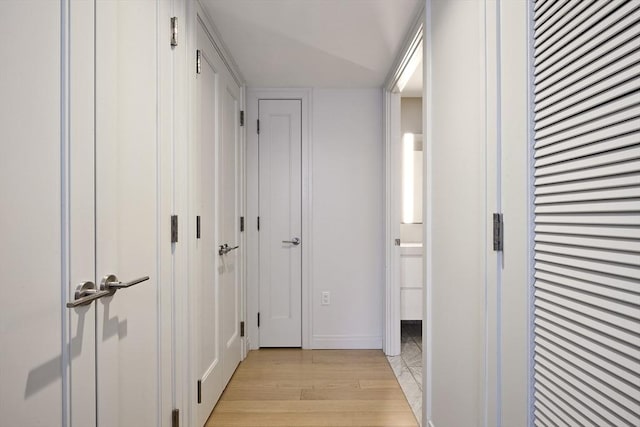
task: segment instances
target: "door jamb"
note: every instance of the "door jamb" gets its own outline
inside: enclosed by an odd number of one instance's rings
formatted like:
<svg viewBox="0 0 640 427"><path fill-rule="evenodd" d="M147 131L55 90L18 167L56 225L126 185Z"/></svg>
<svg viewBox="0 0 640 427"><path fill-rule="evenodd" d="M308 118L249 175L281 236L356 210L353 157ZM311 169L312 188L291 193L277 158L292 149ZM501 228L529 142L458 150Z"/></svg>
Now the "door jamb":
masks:
<svg viewBox="0 0 640 427"><path fill-rule="evenodd" d="M277 88L248 89L246 102L247 112L245 147L246 195L246 249L246 255L247 325L247 350L260 349L259 329L256 321L259 308L259 236L256 225L259 212L258 199L258 137L257 133L258 103L259 99L269 99L278 100L293 99L301 101L302 139L302 236L304 243L302 254L302 349L313 349L312 334L312 255L313 245L312 222L312 104L312 90L308 88L282 89Z"/></svg>
<svg viewBox="0 0 640 427"><path fill-rule="evenodd" d="M394 155L394 151L400 143L400 95L397 89L397 83L413 55L422 43L424 50L427 43L423 43L425 23L425 5L422 4L404 41L403 45L385 82L383 91L384 95L384 133L385 155L385 274L383 350L386 355L393 356L400 354L400 323L401 319L400 306L400 256L399 247L395 246L394 240L399 237L399 210L395 208L400 202L400 188L398 179L400 164L398 156ZM423 86L423 110L424 110L425 91ZM423 111L423 129L427 130L424 121L425 115ZM427 61L423 51L423 64ZM423 248L423 258L426 262L426 255ZM423 319L427 318L423 309ZM426 193L426 185L422 191ZM427 201L425 193L423 199ZM426 285L423 290L426 294Z"/></svg>

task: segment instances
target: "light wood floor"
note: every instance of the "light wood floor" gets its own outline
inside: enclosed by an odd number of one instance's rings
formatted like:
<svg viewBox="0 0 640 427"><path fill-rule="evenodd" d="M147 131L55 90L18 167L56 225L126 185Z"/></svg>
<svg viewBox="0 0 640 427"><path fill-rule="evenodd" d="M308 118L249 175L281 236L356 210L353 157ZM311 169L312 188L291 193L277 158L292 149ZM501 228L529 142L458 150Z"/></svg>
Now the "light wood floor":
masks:
<svg viewBox="0 0 640 427"><path fill-rule="evenodd" d="M241 363L207 422L205 427L222 426L288 426L292 427L321 426L418 426L417 422L384 354L378 350L310 350L288 349L264 349L257 351L251 351L245 361Z"/></svg>

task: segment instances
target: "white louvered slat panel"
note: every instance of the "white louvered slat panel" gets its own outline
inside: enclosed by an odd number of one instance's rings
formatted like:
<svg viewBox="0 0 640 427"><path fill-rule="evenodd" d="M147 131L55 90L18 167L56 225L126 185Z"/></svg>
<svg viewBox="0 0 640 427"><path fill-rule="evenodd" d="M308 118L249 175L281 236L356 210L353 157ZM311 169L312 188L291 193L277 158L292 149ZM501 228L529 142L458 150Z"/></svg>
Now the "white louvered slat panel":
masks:
<svg viewBox="0 0 640 427"><path fill-rule="evenodd" d="M622 149L591 156L583 157L579 157L564 161L560 164L556 164L541 166L536 165L535 177L560 173L564 173L581 169L590 169L601 166L605 166L614 163L618 163L634 159L640 159L640 144L636 144L625 149Z"/></svg>
<svg viewBox="0 0 640 427"><path fill-rule="evenodd" d="M637 321L640 320L640 309L632 304L629 304L585 292L584 289L576 290L568 287L560 286L556 283L542 280L537 280L537 289L544 290L562 298L569 299L573 302L588 305L620 315L628 316L630 318L620 322L620 326L627 325L628 330L632 330ZM640 345L640 341L636 344Z"/></svg>
<svg viewBox="0 0 640 427"><path fill-rule="evenodd" d="M638 212L638 200L618 200L616 201L605 201L597 202L575 203L560 204L546 205L537 205L535 209L535 214L554 213L597 213L618 212L631 213Z"/></svg>
<svg viewBox="0 0 640 427"><path fill-rule="evenodd" d="M597 258L590 258L586 259L581 257L540 251L536 248L535 260L568 266L598 272L630 278L634 280L638 280L638 269L633 265L626 265L603 261Z"/></svg>
<svg viewBox="0 0 640 427"><path fill-rule="evenodd" d="M546 320L562 328L570 331L607 348L611 351L616 351L619 342L606 334L602 334L598 331L587 327L581 324L558 315L556 313L537 308L536 313L536 318ZM621 353L624 357L622 363L627 369L634 369L634 364L640 357L640 348L631 346L625 346L624 349L625 352Z"/></svg>
<svg viewBox="0 0 640 427"><path fill-rule="evenodd" d="M554 335L542 328L535 327L537 343L542 346L562 355L562 357L573 364L581 367L588 372L591 372L595 378L604 383L609 384L612 390L616 392L621 396L626 396L630 404L629 409L636 413L640 413L640 409L639 398L635 384L611 372L612 370L618 371L612 364L607 362L586 350L560 338ZM624 378L630 378L629 373Z"/></svg>
<svg viewBox="0 0 640 427"><path fill-rule="evenodd" d="M612 114L608 114L595 118L590 116L589 120L580 122L577 126L569 127L563 131L551 133L546 130L536 132L534 146L537 156L543 156L553 152L576 147L584 144L603 140L634 131L637 127L636 123L640 118L640 100L634 103L632 101L626 108L622 108ZM559 149L553 149L559 146Z"/></svg>
<svg viewBox="0 0 640 427"><path fill-rule="evenodd" d="M540 36L551 29L560 25L560 22L563 22L563 17L570 13L571 9L577 2L563 0L554 2L548 13L549 15L545 20L538 20L539 24L538 23L534 29L534 38Z"/></svg>
<svg viewBox="0 0 640 427"><path fill-rule="evenodd" d="M610 104L624 97L628 96L635 100L636 104L640 98L640 84L636 76L636 69L625 71L625 79L614 84L608 87L603 91L601 87L611 82L605 82L584 90L583 93L578 94L582 99L576 103L574 99L568 98L569 104L557 105L553 105L535 114L536 124L536 129L541 129L552 125L561 124L566 120L582 116L591 112L597 108L603 106Z"/></svg>
<svg viewBox="0 0 640 427"><path fill-rule="evenodd" d="M586 292L597 296L601 298L612 299L633 306L640 298L640 293L635 292L638 283L629 282L623 283L619 281L610 281L600 277L596 278L608 283L604 284L599 282L587 280L584 276L579 279L566 274L573 274L574 272L560 269L552 270L548 270L545 266L539 265L539 269L535 272L535 277L543 282L554 283L570 288L580 292ZM640 310L636 308L633 316L640 317Z"/></svg>
<svg viewBox="0 0 640 427"><path fill-rule="evenodd" d="M632 26L640 17L638 13L638 1L626 1L621 6L618 1L601 9L610 12L615 9L614 13L599 13L597 19L589 20L589 23L575 29L555 47L537 54L535 60L535 80L536 84L563 68L581 66L597 57L600 49L604 53L617 44L637 34L637 29Z"/></svg>
<svg viewBox="0 0 640 427"><path fill-rule="evenodd" d="M554 11L558 11L558 8L569 2L569 0L565 0L557 1L559 0L549 1L543 2L539 8L535 12L535 20L540 21L542 17L547 18L553 15Z"/></svg>
<svg viewBox="0 0 640 427"><path fill-rule="evenodd" d="M537 389L546 396L554 396L554 401L559 403L564 413L580 425L591 425L590 420L595 420L600 423L606 423L606 420L578 399L578 395L565 392L563 388L557 384L553 377L545 375L544 370L540 370L535 374L536 386Z"/></svg>
<svg viewBox="0 0 640 427"><path fill-rule="evenodd" d="M575 40L577 34L580 34L589 28L595 25L614 10L624 4L625 0L600 0L598 7L593 7L586 13L576 13L569 10L565 13L565 17L552 27L552 31L546 31L544 32L534 29L534 45L535 51L534 58L538 58L544 54L548 53L551 46L554 52L561 49L571 42ZM582 10L588 6L588 2L574 1L574 11L582 2ZM538 21L545 21L536 28L549 28L545 23L551 19L544 19L534 18ZM538 65L538 61L533 65Z"/></svg>
<svg viewBox="0 0 640 427"><path fill-rule="evenodd" d="M640 0L585 1L549 1L535 5L533 53L534 75L534 211L535 215L534 260L534 424L541 426L640 426Z"/></svg>
<svg viewBox="0 0 640 427"><path fill-rule="evenodd" d="M536 291L536 296L540 299L535 303L537 307L556 313L576 322L580 322L586 326L605 334L612 336L630 346L637 347L637 342L638 336L635 328L635 323L632 321L620 326L616 323L618 318L609 312L572 301L561 298L554 294L541 291Z"/></svg>
<svg viewBox="0 0 640 427"><path fill-rule="evenodd" d="M534 125L535 135L535 139L551 136L561 132L566 132L584 126L590 126L592 121L601 120L606 120L607 117L634 107L640 105L640 99L637 93L634 93L601 105L591 110L588 110L581 114L553 122L554 123L543 126L537 123ZM585 129L577 129L581 132Z"/></svg>
<svg viewBox="0 0 640 427"><path fill-rule="evenodd" d="M549 90L539 93L535 95L536 113L552 107L555 109L561 109L579 102L584 98L601 90L605 89L604 85L613 83L608 77L620 72L621 78L625 72L628 78L632 78L635 68L640 61L640 49L630 44L622 46L621 50L627 49L631 52L623 56L619 56L592 72L584 75L579 80L573 75L562 81L549 87ZM583 71L578 74L584 74ZM596 67L589 67L592 69Z"/></svg>
<svg viewBox="0 0 640 427"><path fill-rule="evenodd" d="M560 91L555 95L537 104L538 108L535 112L535 120L542 126L546 125L545 119L558 121L575 115L630 92L637 91L638 87L636 78L640 69L637 58L632 58L634 63L628 64L624 61L614 64L623 68L613 67L601 71L607 76L592 75L584 79L581 85L570 90ZM607 77L617 74L615 81Z"/></svg>
<svg viewBox="0 0 640 427"><path fill-rule="evenodd" d="M535 220L536 224L560 224L583 225L601 225L605 226L609 225L614 226L638 226L637 216L633 215L618 215L614 214L571 214L565 215L551 214L537 215Z"/></svg>
<svg viewBox="0 0 640 427"><path fill-rule="evenodd" d="M556 41L563 38L573 27L572 25L578 25L598 11L594 6L598 0L590 0L579 2L571 2L570 8L562 16L555 26L555 28L549 28L544 31L540 31L536 30L534 34L534 47L540 51L545 49L554 44L554 40Z"/></svg>
<svg viewBox="0 0 640 427"><path fill-rule="evenodd" d="M589 425L588 420L583 413L591 414L570 396L558 387L551 381L538 372L534 377L536 381L536 390L540 392L544 399L548 398L547 402L551 402L556 408L561 417L564 422L570 421L569 425Z"/></svg>
<svg viewBox="0 0 640 427"><path fill-rule="evenodd" d="M536 167L541 167L569 161L576 158L581 158L618 150L636 145L640 139L640 131L621 135L615 135L603 141L598 141L593 143L553 154L543 157L541 156L536 159L535 164Z"/></svg>
<svg viewBox="0 0 640 427"><path fill-rule="evenodd" d="M534 358L536 365L547 369L555 373L555 375L564 379L585 392L602 409L599 413L612 421L614 425L624 425L637 426L640 418L624 405L633 405L628 399L621 401L616 400L616 393L609 387L601 383L591 376L585 373L583 369L570 363L554 354L543 347L538 347Z"/></svg>
<svg viewBox="0 0 640 427"><path fill-rule="evenodd" d="M607 45L610 50L607 54L589 58L587 60L574 63L567 69L560 70L537 83L534 93L534 101L538 102L547 98L562 90L571 89L577 86L581 86L583 80L593 75L598 75L603 76L603 70L615 67L618 62L623 61L629 56L634 54L638 49L637 38L632 35L626 34L626 37L616 43L611 43Z"/></svg>
<svg viewBox="0 0 640 427"><path fill-rule="evenodd" d="M535 241L537 242L549 244L554 244L601 249L612 251L619 251L632 252L640 255L640 241L629 239L610 238L608 235L606 238L598 238L588 237L580 235L574 236L547 234L537 234Z"/></svg>
<svg viewBox="0 0 640 427"><path fill-rule="evenodd" d="M617 176L625 174L637 174L640 166L640 160L633 160L602 167L582 170L560 173L553 175L544 176L536 178L535 181L535 186L586 180L596 179L602 177ZM637 220L634 224L638 224Z"/></svg>
<svg viewBox="0 0 640 427"><path fill-rule="evenodd" d="M569 266L564 264L556 264L543 261L540 261L535 264L536 276L542 272L547 272L558 276L562 276L579 280L584 286L588 286L589 283L593 283L619 290L635 295L640 296L639 288L640 284L635 280L631 278L613 275L607 273L603 271L586 270ZM637 298L629 302L637 301Z"/></svg>
<svg viewBox="0 0 640 427"><path fill-rule="evenodd" d="M548 369L543 365L539 366L538 373L545 379L547 383L551 383L557 385L557 389L568 391L568 396L576 400L576 406L580 407L583 413L589 414L589 420L595 420L602 425L609 423L616 423L625 422L623 419L611 413L606 406L602 405L583 390L579 388L569 380Z"/></svg>
<svg viewBox="0 0 640 427"><path fill-rule="evenodd" d="M626 188L608 189L593 191L587 191L575 193L567 193L547 195L543 195L536 197L536 203L541 205L559 203L604 200L620 199L635 198L640 200L640 187L624 187Z"/></svg>
<svg viewBox="0 0 640 427"><path fill-rule="evenodd" d="M538 196L553 194L577 192L582 191L601 190L605 189L622 188L630 187L640 185L640 174L632 174L628 175L616 176L611 177L587 180L575 182L561 183L546 185L539 185L535 190L535 195Z"/></svg>
<svg viewBox="0 0 640 427"><path fill-rule="evenodd" d="M599 236L621 238L633 239L635 240L640 239L640 227L607 227L587 225L588 226L577 226L573 224L539 224L535 226L536 234L542 233L572 235L595 236Z"/></svg>
<svg viewBox="0 0 640 427"><path fill-rule="evenodd" d="M575 333L572 330L548 321L541 317L537 317L535 325L542 330L548 332L547 338L551 337L554 341L561 340L567 348L605 369L622 380L624 380L633 369L637 359L632 360L597 342ZM545 336L545 332L540 334ZM629 391L634 392L631 388Z"/></svg>

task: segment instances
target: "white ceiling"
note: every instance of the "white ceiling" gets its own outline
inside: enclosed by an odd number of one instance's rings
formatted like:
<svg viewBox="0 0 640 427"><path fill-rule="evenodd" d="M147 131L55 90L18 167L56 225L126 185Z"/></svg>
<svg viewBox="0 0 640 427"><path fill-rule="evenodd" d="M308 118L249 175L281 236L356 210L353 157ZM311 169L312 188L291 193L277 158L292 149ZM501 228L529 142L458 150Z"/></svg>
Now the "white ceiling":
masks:
<svg viewBox="0 0 640 427"><path fill-rule="evenodd" d="M422 1L418 0L202 0L203 5L213 22L246 80L248 86L257 87L373 87L382 86Z"/></svg>

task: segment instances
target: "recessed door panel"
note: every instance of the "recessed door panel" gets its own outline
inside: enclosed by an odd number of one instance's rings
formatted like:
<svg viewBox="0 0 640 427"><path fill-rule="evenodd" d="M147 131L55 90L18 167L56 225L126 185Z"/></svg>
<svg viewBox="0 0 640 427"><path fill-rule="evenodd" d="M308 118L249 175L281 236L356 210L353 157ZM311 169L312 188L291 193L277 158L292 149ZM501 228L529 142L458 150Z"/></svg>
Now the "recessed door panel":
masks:
<svg viewBox="0 0 640 427"><path fill-rule="evenodd" d="M260 131L259 136L259 168L260 254L260 347L301 347L301 258L304 245L304 238L301 234L301 100L259 100Z"/></svg>

